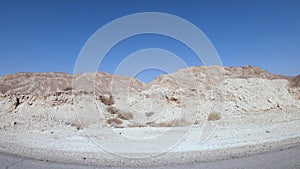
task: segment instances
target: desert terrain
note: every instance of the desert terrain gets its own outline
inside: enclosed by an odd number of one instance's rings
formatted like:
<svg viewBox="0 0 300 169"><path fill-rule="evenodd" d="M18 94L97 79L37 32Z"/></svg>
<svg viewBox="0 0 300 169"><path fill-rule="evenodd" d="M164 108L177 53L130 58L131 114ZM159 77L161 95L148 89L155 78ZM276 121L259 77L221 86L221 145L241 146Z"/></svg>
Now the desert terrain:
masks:
<svg viewBox="0 0 300 169"><path fill-rule="evenodd" d="M0 78L0 152L15 154L41 160L45 160L81 164L109 166L148 166L218 160L244 156L296 146L300 144L300 75L294 77L272 74L260 68L251 66L239 67L204 66L181 69L174 73L162 75L147 84L137 79L128 77L100 72L77 74L56 73L52 72L44 73L21 73L6 75Z"/></svg>

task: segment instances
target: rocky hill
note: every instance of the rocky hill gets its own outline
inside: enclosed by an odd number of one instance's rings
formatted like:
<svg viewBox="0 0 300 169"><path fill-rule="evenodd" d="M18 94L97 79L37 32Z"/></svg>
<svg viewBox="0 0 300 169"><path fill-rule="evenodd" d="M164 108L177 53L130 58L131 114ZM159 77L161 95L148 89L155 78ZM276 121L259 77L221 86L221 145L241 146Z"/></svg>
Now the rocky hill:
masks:
<svg viewBox="0 0 300 169"><path fill-rule="evenodd" d="M34 94L35 93L41 93L61 92L70 90L94 92L102 94L131 92L139 92L143 90L151 88L153 86L161 86L173 89L186 88L209 88L220 83L225 79L233 79L261 78L270 80L275 79L286 79L295 86L299 86L299 76L293 77L272 74L264 70L257 67L249 66L237 68L235 67L207 66L201 66L197 67L191 67L186 69L182 69L174 73L159 76L147 85L137 79L118 75L113 75L101 72L93 73L89 73L70 75L72 74L50 72L46 73L17 73L0 77L0 92L3 94L26 93Z"/></svg>
<svg viewBox="0 0 300 169"><path fill-rule="evenodd" d="M204 87L209 88L216 85L220 83L225 79L238 79L259 78L271 80L274 79L285 79L291 82L294 77L272 74L258 67L251 66L237 67L232 67L210 66L200 66L198 67L191 67L186 69L182 69L174 73L169 74L160 76L147 85L148 87L154 85L166 86L176 88L180 87L187 88L195 88Z"/></svg>
<svg viewBox="0 0 300 169"><path fill-rule="evenodd" d="M218 116L209 119L225 119L230 116L234 117L257 112L282 111L291 111L300 109L300 99L299 76L291 77L271 74L257 67L248 66L239 68L214 66L203 66L201 67L191 67L187 69L182 69L174 73L159 76L149 84L145 84L137 79L104 73L88 73L71 75L63 73L19 73L11 75L6 75L0 78L0 129L8 130L17 127L21 129L40 129L42 125L46 128L57 126L72 126L80 128L96 124L101 127L134 127L157 126L163 127L178 126L185 126L195 124L200 125L212 112Z"/></svg>
<svg viewBox="0 0 300 169"><path fill-rule="evenodd" d="M28 93L33 94L43 94L55 92L61 92L73 90L78 91L83 91L100 93L105 94L111 93L112 89L118 92L123 92L128 89L133 92L142 90L144 84L138 80L127 77L99 72L95 73L89 73L70 75L72 74L60 73L49 72L47 73L21 73L6 75L0 78L0 92L3 94ZM127 84L131 84L129 88Z"/></svg>

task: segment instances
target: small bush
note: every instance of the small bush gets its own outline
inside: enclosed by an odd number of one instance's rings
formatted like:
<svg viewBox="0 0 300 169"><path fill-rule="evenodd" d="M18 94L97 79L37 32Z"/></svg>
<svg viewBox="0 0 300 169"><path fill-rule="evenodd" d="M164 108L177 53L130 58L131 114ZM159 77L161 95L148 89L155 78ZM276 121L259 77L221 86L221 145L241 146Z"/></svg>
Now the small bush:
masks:
<svg viewBox="0 0 300 169"><path fill-rule="evenodd" d="M248 79L247 75L241 74L243 75L240 75L236 78L243 79Z"/></svg>
<svg viewBox="0 0 300 169"><path fill-rule="evenodd" d="M110 107L107 107L106 111L107 109L107 113L108 112L112 114L118 114L119 112L119 110L112 106L108 106Z"/></svg>
<svg viewBox="0 0 300 169"><path fill-rule="evenodd" d="M219 113L210 113L207 119L208 121L212 121L219 120L221 117Z"/></svg>
<svg viewBox="0 0 300 169"><path fill-rule="evenodd" d="M72 89L72 87L67 87L62 90L66 91L71 91Z"/></svg>
<svg viewBox="0 0 300 169"><path fill-rule="evenodd" d="M114 104L115 103L114 99L112 95L108 96L110 97L104 96L100 96L100 99L102 103L108 106L110 106Z"/></svg>
<svg viewBox="0 0 300 169"><path fill-rule="evenodd" d="M174 97L170 97L166 96L166 98L169 103L174 102L172 103L180 104L180 103L179 99L178 99Z"/></svg>
<svg viewBox="0 0 300 169"><path fill-rule="evenodd" d="M146 127L146 125L140 123L134 122L130 124L129 123L128 127L135 128L136 127L137 128Z"/></svg>
<svg viewBox="0 0 300 169"><path fill-rule="evenodd" d="M123 113L119 113L117 117L124 120L129 120L134 118L133 114L129 112L125 112Z"/></svg>
<svg viewBox="0 0 300 169"><path fill-rule="evenodd" d="M119 119L115 118L109 118L108 120L107 118L107 123L113 125L123 124L121 123L123 122Z"/></svg>
<svg viewBox="0 0 300 169"><path fill-rule="evenodd" d="M147 112L145 113L146 117L150 117L154 115L156 113L152 112Z"/></svg>
<svg viewBox="0 0 300 169"><path fill-rule="evenodd" d="M174 127L172 123L170 122L161 122L156 125L159 127Z"/></svg>
<svg viewBox="0 0 300 169"><path fill-rule="evenodd" d="M183 118L179 119L175 119L170 121L162 122L161 122L156 125L159 127L183 127L187 125L187 121Z"/></svg>
<svg viewBox="0 0 300 169"><path fill-rule="evenodd" d="M78 130L84 129L83 128L83 127L81 123L77 121L76 121L72 123L66 123L66 124L76 128Z"/></svg>

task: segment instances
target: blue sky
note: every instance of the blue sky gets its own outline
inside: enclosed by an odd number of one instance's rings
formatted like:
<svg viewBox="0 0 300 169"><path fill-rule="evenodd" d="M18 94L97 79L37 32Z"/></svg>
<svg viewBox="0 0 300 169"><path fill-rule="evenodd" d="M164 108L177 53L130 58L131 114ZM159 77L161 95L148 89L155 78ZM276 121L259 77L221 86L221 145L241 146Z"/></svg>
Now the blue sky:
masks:
<svg viewBox="0 0 300 169"><path fill-rule="evenodd" d="M198 27L205 33L214 45L224 66L238 66L251 65L258 66L270 72L279 74L292 75L300 74L300 1L294 0L256 0L248 1L234 0L206 1L148 0L102 0L96 1L60 0L38 1L28 0L24 1L10 0L0 0L0 76L18 72L46 72L51 71L72 73L79 53L82 47L91 35L103 26L113 20L123 16L139 12L160 12L169 13L184 18ZM159 48L171 51L182 58L189 66L196 65L201 65L191 51L185 46L176 40L166 37L155 35L142 35L127 39L116 45L108 54L106 58L100 66L99 70L113 73L115 68L122 59L131 53L146 48ZM141 72L138 77L145 81L149 81L162 72L157 70L153 70L146 73Z"/></svg>

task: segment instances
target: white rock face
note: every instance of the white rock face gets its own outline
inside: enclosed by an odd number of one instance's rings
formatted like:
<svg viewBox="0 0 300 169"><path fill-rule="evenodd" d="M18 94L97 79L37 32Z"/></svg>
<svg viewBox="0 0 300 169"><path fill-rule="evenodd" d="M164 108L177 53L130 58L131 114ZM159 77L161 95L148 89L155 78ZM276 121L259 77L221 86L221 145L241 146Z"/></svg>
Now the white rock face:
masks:
<svg viewBox="0 0 300 169"><path fill-rule="evenodd" d="M233 103L234 107L230 106L226 107L229 109L236 108L242 111L247 112L252 112L265 111L275 109L280 109L299 108L299 101L292 95L288 92L289 86L289 81L280 79L274 80L270 80L254 78L250 79L229 79L224 81L224 83L217 88L221 90L225 89L224 98L225 102L229 102Z"/></svg>

